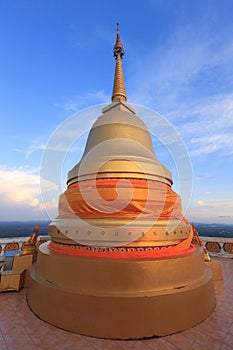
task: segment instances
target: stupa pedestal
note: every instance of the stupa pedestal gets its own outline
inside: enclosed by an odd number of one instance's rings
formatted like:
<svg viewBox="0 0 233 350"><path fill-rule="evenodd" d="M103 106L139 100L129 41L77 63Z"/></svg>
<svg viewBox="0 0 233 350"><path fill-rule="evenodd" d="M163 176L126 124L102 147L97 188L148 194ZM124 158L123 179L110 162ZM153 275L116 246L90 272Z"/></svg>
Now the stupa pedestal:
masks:
<svg viewBox="0 0 233 350"><path fill-rule="evenodd" d="M132 339L172 334L191 327L206 319L213 310L215 304L215 300L211 270L205 266L202 249L198 247L190 254L176 258L148 259L121 259L93 258L61 255L50 252L47 242L40 246L37 263L31 272L32 281L28 293L28 302L34 313L44 320L58 327L85 335L104 338L121 339Z"/></svg>

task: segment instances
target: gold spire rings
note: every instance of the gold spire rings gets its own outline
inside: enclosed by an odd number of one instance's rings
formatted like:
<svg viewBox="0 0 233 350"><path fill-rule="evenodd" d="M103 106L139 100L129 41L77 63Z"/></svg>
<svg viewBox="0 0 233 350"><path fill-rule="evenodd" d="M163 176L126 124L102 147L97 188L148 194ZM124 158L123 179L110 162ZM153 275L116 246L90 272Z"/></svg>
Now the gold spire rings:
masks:
<svg viewBox="0 0 233 350"><path fill-rule="evenodd" d="M124 54L124 49L120 39L120 34L118 26L119 26L119 23L117 23L117 31L116 42L114 46L113 53L114 56L116 60L116 64L115 71L114 81L112 97L112 102L120 101L125 101L127 100L126 93L124 85L124 80L123 73L122 64L121 60Z"/></svg>

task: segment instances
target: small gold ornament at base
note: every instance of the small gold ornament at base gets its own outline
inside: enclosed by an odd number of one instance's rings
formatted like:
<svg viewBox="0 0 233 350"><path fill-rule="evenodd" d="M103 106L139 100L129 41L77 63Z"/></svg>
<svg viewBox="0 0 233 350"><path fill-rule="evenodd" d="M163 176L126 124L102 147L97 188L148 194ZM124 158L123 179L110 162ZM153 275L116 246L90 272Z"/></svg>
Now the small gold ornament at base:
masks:
<svg viewBox="0 0 233 350"><path fill-rule="evenodd" d="M38 234L40 227L41 226L37 225L34 227L34 231L33 234L29 237L28 241L26 241L23 245L20 255L36 254L37 250L36 246L38 235Z"/></svg>
<svg viewBox="0 0 233 350"><path fill-rule="evenodd" d="M192 244L193 243L198 245L203 249L204 253L204 257L206 262L210 262L211 260L211 258L206 248L202 242L199 236L195 226L196 225L192 224L193 234Z"/></svg>

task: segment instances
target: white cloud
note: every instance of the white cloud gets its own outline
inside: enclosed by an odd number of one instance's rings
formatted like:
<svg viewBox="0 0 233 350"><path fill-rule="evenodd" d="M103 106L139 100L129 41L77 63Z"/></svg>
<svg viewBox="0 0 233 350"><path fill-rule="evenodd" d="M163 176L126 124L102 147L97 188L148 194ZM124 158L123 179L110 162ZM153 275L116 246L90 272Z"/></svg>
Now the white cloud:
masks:
<svg viewBox="0 0 233 350"><path fill-rule="evenodd" d="M28 148L26 152L26 158L29 158L33 152L34 153L35 151L39 151L37 150L41 151L45 150L46 146L46 144L44 143L35 143L31 144Z"/></svg>
<svg viewBox="0 0 233 350"><path fill-rule="evenodd" d="M134 60L136 74L131 78L130 82L134 89L129 89L133 92L132 99L141 101L145 101L150 104L158 99L160 105L163 106L169 101L170 102L180 98L182 89L186 90L195 78L202 70L215 66L219 61L221 56L212 53L212 41L209 39L198 40L193 29L183 27L162 43L159 48L151 51L147 58L142 59L140 54L140 61Z"/></svg>
<svg viewBox="0 0 233 350"><path fill-rule="evenodd" d="M182 123L179 127L179 130L188 145L190 152L192 156L198 156L202 154L208 154L217 151L222 151L222 154L227 156L232 154L233 146L233 140L232 136L233 128L233 94L228 93L224 95L223 94L217 95L200 102L194 107L190 104L190 111L186 110L186 115L190 118L183 119Z"/></svg>
<svg viewBox="0 0 233 350"><path fill-rule="evenodd" d="M58 207L58 202L54 197L52 200L45 203L39 203L38 207L36 208L39 210L46 210L57 209Z"/></svg>
<svg viewBox="0 0 233 350"><path fill-rule="evenodd" d="M198 156L201 154L208 154L212 153L216 151L223 151L223 154L227 155L232 154L233 146L233 142L232 133L226 133L222 132L221 134L215 134L207 136L208 135L201 135L197 137L192 138L190 141L191 150L190 152L192 156Z"/></svg>
<svg viewBox="0 0 233 350"><path fill-rule="evenodd" d="M207 200L199 199L191 204L191 205L186 216L190 221L199 222L225 223L233 224L233 200Z"/></svg>
<svg viewBox="0 0 233 350"><path fill-rule="evenodd" d="M233 42L229 27L222 36L220 32L214 35L204 30L205 26L197 28L191 24L189 26L180 28L171 36L164 40L159 47L153 48L146 58L141 55L134 55L140 59L134 58L131 76L128 81L130 86L129 91L133 92L129 95L132 101L145 104L155 109L170 119L184 138L192 156L211 153L221 150L226 156L233 153L233 142L230 136L233 131L233 107L232 78Z"/></svg>
<svg viewBox="0 0 233 350"><path fill-rule="evenodd" d="M220 201L218 200L212 201L214 200L207 201L199 200L196 202L197 206L212 208L222 209L223 208L229 210L231 210L232 215L233 214L232 210L233 206L233 200Z"/></svg>
<svg viewBox="0 0 233 350"><path fill-rule="evenodd" d="M97 90L99 91L94 91L86 93L86 94L75 96L68 101L65 105L64 107L66 111L70 113L74 113L81 110L83 108L98 104L99 103L108 103L109 100L110 102L110 96L107 94L102 90Z"/></svg>
<svg viewBox="0 0 233 350"><path fill-rule="evenodd" d="M20 168L12 169L6 166L0 165L0 186L1 204L12 206L26 206L32 207L38 209L43 209L40 197L41 193L40 186L40 176L37 169L24 168ZM58 186L48 181L44 180L45 186L48 190L56 190Z"/></svg>
<svg viewBox="0 0 233 350"><path fill-rule="evenodd" d="M197 203L198 206L204 206L205 204L206 203L202 200L198 200Z"/></svg>

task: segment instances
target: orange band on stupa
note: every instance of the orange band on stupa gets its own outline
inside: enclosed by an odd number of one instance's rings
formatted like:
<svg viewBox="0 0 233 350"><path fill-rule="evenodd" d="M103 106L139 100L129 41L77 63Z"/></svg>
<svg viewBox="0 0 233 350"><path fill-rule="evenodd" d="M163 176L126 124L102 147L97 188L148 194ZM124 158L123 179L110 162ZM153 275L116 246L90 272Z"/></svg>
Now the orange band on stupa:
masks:
<svg viewBox="0 0 233 350"><path fill-rule="evenodd" d="M70 185L63 195L60 196L59 207L59 218L76 216L82 219L100 218L125 219L135 220L139 215L143 219L152 219L157 218L158 220L171 219L175 219L182 220L180 196L173 191L171 187L166 184L157 181L153 181L134 179L127 179L128 182L119 182L119 179L96 179L77 183ZM131 198L128 204L120 210L112 212L108 210L108 203L112 201L117 201L117 193L120 189L124 190L127 196L127 191L133 190L130 194ZM91 202L85 201L85 196L89 197ZM104 201L99 201L100 197Z"/></svg>

